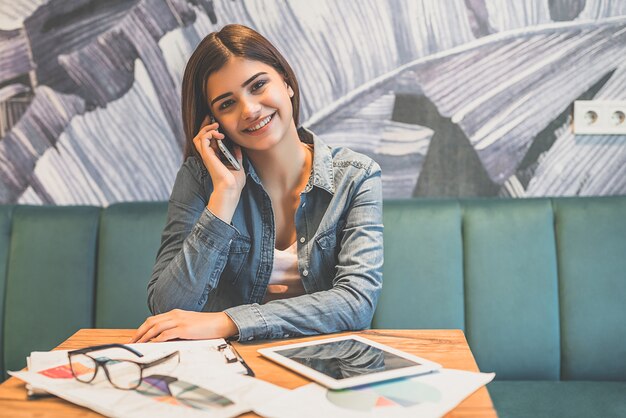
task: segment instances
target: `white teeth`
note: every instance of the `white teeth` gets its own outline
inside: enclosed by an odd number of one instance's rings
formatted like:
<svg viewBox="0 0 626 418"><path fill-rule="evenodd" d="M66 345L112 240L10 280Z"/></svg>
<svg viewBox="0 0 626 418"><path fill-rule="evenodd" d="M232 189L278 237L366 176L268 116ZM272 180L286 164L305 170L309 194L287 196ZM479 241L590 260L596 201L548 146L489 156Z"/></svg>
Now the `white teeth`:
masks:
<svg viewBox="0 0 626 418"><path fill-rule="evenodd" d="M251 128L245 129L248 131L255 131L261 128L267 124L271 119L273 115L270 115L264 119L255 126Z"/></svg>

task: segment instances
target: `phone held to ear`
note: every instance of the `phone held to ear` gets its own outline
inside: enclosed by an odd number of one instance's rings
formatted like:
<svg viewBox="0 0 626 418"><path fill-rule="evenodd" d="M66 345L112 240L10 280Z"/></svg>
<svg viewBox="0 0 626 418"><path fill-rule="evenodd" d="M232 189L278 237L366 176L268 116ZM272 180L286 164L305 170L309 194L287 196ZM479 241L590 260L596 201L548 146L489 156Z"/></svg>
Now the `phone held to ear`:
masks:
<svg viewBox="0 0 626 418"><path fill-rule="evenodd" d="M221 152L222 156L219 157L225 165L230 165L236 170L241 170L241 166L234 156L230 149L228 148L227 144L232 145L231 141L226 138L222 140L217 140L217 145Z"/></svg>
<svg viewBox="0 0 626 418"><path fill-rule="evenodd" d="M219 156L221 161L227 166L231 167L236 170L241 170L241 166L233 154L232 147L232 141L226 137L222 140L216 139L218 147L220 151ZM215 119L211 116L211 123L215 123Z"/></svg>

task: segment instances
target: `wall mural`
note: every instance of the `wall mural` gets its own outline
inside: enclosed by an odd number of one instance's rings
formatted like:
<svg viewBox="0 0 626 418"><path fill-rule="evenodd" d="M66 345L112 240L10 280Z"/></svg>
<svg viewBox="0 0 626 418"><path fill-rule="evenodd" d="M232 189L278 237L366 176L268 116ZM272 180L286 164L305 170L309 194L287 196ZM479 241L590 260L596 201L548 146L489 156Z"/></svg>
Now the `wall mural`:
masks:
<svg viewBox="0 0 626 418"><path fill-rule="evenodd" d="M626 2L618 0L295 0L16 0L0 2L0 203L108 205L119 201L166 200L182 158L183 137L180 116L180 88L185 62L204 35L229 23L243 23L261 32L285 54L299 78L302 93L301 122L333 145L345 145L371 156L382 166L385 198L461 196L527 197L626 194L626 136L574 136L570 128L572 103L578 99L626 99Z"/></svg>

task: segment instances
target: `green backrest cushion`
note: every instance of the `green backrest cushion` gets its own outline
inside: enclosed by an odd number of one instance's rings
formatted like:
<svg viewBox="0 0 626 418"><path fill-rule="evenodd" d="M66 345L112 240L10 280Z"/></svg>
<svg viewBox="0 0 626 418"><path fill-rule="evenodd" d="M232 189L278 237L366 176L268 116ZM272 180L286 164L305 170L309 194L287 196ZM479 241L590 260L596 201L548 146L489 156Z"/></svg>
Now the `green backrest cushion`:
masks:
<svg viewBox="0 0 626 418"><path fill-rule="evenodd" d="M137 328L150 314L147 305L147 287L160 243L160 236L166 221L167 202L148 202L144 203L125 203L112 205L103 210L101 221L98 252L98 275L96 299L96 328Z"/></svg>
<svg viewBox="0 0 626 418"><path fill-rule="evenodd" d="M486 200L467 201L464 205L464 221L463 225L465 264L466 324L468 341L482 371L496 371L498 379L559 379L560 368L559 321L556 253L551 202L546 199L520 201Z"/></svg>
<svg viewBox="0 0 626 418"><path fill-rule="evenodd" d="M383 287L373 322L373 327L404 329L416 328L443 329L464 329L463 281L463 263L461 233L461 212L458 202L451 200L443 201L424 201L401 200L384 202L384 276Z"/></svg>
<svg viewBox="0 0 626 418"><path fill-rule="evenodd" d="M0 205L0 382L5 374L3 350L4 344L4 332L3 334L5 301L6 279L7 268L8 262L9 246L11 230L11 219L13 208L11 205Z"/></svg>
<svg viewBox="0 0 626 418"><path fill-rule="evenodd" d="M100 208L85 207L19 206L14 209L7 280L4 331L4 357L6 370L18 370L25 366L25 358L31 351L50 350L81 328L93 327L94 288L96 253L96 243Z"/></svg>
<svg viewBox="0 0 626 418"><path fill-rule="evenodd" d="M562 378L582 380L617 380L626 381L626 196L618 197L575 199L562 199L555 202L556 225L559 262L563 367Z"/></svg>

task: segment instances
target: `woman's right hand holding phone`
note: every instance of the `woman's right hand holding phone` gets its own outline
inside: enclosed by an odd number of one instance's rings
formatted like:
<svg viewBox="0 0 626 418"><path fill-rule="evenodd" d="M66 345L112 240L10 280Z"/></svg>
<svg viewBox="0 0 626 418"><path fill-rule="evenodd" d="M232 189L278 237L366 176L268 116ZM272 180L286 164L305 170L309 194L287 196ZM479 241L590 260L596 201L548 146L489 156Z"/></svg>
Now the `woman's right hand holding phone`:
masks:
<svg viewBox="0 0 626 418"><path fill-rule="evenodd" d="M219 151L216 140L221 140L225 138L224 134L218 131L219 123L211 123L208 115L204 120L200 129L193 141L196 148L202 159L203 163L209 172L213 185L214 190L209 199L207 207L213 214L227 223L230 223L246 180L246 175L244 170L237 170L227 167L220 159L218 155ZM234 144L234 157L242 164L242 152L240 147Z"/></svg>

